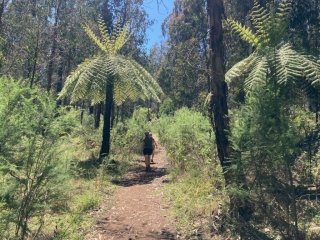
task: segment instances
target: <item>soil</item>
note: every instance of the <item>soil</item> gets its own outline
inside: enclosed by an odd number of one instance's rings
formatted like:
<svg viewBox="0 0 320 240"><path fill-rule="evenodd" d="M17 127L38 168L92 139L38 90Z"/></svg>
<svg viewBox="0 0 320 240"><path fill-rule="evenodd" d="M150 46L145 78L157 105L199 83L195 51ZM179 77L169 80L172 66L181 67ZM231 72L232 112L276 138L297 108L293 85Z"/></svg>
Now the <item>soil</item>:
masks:
<svg viewBox="0 0 320 240"><path fill-rule="evenodd" d="M169 207L165 204L161 187L167 180L167 164L166 151L159 143L155 153L154 160L155 164L151 164L151 172L145 172L144 155L137 160L137 164L133 165L118 184L119 186L112 199L112 206L108 208L107 203L103 206L104 210L99 211L96 215L96 226L88 240L107 240L111 239L120 240L124 239L128 240L132 239L176 239L176 232L174 219L168 215ZM109 200L105 202L111 202Z"/></svg>

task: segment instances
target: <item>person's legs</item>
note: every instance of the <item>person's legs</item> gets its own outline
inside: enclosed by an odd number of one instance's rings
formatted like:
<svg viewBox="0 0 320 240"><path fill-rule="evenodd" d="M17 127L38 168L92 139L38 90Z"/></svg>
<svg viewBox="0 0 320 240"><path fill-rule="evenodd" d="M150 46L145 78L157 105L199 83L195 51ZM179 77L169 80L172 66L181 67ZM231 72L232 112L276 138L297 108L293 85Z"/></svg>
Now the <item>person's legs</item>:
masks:
<svg viewBox="0 0 320 240"><path fill-rule="evenodd" d="M147 155L147 159L146 166L149 171L150 169L150 155Z"/></svg>
<svg viewBox="0 0 320 240"><path fill-rule="evenodd" d="M144 149L143 152L144 150L145 163L146 167L146 171L149 171L150 169L150 160L152 153L152 149Z"/></svg>
<svg viewBox="0 0 320 240"><path fill-rule="evenodd" d="M148 171L149 163L150 165L150 155L144 155L145 159L146 171Z"/></svg>

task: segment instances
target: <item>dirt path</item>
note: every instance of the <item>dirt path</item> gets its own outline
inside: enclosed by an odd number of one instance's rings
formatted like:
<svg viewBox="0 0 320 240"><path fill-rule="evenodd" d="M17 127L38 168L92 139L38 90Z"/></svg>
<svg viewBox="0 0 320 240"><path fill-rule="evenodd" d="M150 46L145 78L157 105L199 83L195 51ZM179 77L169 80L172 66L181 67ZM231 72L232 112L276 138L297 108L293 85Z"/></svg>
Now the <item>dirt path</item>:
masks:
<svg viewBox="0 0 320 240"><path fill-rule="evenodd" d="M163 193L159 190L160 186L166 182L166 177L167 162L165 149L159 144L156 150L154 159L155 163L151 165L152 172L145 172L144 157L141 156L135 165L130 168L128 172L119 183L119 187L113 197L113 207L106 212L97 216L97 225L95 231L91 235L90 240L100 240L113 239L117 240L142 239L175 239L175 233L174 222L167 214L163 199Z"/></svg>

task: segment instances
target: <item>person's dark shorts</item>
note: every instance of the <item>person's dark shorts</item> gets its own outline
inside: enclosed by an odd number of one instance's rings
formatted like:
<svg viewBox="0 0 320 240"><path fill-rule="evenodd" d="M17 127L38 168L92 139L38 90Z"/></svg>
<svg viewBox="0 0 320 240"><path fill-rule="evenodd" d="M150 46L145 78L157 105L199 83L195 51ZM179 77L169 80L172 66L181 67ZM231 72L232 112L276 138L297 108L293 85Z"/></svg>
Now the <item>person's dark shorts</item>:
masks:
<svg viewBox="0 0 320 240"><path fill-rule="evenodd" d="M149 149L145 148L143 150L143 154L146 155L152 155L153 149Z"/></svg>

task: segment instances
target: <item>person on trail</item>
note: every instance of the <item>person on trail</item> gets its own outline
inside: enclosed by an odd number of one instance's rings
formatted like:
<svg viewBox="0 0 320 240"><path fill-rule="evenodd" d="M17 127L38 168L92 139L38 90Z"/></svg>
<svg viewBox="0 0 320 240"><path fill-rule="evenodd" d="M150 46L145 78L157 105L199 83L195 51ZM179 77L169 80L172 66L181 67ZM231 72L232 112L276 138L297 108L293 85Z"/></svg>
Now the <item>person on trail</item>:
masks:
<svg viewBox="0 0 320 240"><path fill-rule="evenodd" d="M152 136L152 133L149 133L149 135L152 139L152 149L153 149L151 157L151 163L154 163L153 159L154 159L155 148L157 148L157 145L155 140Z"/></svg>
<svg viewBox="0 0 320 240"><path fill-rule="evenodd" d="M145 132L145 137L143 141L143 147L142 145L143 152L145 159L146 170L147 172L151 170L150 165L150 156L151 156L153 151L152 146L153 142L152 140L153 138L149 136L149 131Z"/></svg>

